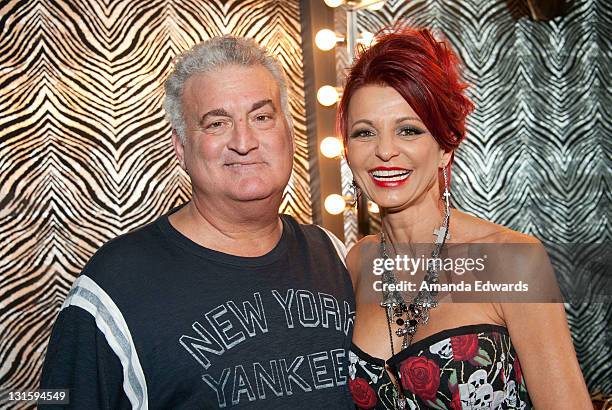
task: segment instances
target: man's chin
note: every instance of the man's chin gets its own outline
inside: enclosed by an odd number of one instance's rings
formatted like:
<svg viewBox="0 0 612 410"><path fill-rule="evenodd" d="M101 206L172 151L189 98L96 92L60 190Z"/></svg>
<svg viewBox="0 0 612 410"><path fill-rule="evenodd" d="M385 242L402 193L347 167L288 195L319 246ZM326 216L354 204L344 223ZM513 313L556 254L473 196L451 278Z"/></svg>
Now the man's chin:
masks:
<svg viewBox="0 0 612 410"><path fill-rule="evenodd" d="M255 202L280 200L282 196L282 191L275 190L270 187L258 187L250 186L243 189L239 190L232 195L232 197L235 201L248 203L249 202Z"/></svg>

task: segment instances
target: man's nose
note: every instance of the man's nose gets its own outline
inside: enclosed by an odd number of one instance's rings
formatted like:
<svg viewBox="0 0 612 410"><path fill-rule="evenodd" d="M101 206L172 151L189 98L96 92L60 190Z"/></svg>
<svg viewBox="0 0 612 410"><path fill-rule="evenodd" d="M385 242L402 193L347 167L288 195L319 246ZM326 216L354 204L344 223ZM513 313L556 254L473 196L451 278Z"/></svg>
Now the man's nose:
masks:
<svg viewBox="0 0 612 410"><path fill-rule="evenodd" d="M388 161L399 154L395 139L393 135L382 135L378 138L377 142L375 154L377 157L384 161Z"/></svg>
<svg viewBox="0 0 612 410"><path fill-rule="evenodd" d="M259 147L259 141L248 121L240 120L235 123L230 140L228 144L228 148L242 155L246 155L251 151Z"/></svg>

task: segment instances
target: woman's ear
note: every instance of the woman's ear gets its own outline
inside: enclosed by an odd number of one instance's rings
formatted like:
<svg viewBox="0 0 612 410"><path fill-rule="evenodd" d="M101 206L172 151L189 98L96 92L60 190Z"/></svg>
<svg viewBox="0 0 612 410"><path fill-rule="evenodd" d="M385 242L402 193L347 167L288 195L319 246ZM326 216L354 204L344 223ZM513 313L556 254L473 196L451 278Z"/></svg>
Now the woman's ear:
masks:
<svg viewBox="0 0 612 410"><path fill-rule="evenodd" d="M453 156L454 151L452 150L450 150L443 153L440 159L438 167L440 168L444 168L447 167Z"/></svg>
<svg viewBox="0 0 612 410"><path fill-rule="evenodd" d="M350 161L349 163L347 144L346 146L346 141L343 140L342 152L342 156L348 165L350 166Z"/></svg>

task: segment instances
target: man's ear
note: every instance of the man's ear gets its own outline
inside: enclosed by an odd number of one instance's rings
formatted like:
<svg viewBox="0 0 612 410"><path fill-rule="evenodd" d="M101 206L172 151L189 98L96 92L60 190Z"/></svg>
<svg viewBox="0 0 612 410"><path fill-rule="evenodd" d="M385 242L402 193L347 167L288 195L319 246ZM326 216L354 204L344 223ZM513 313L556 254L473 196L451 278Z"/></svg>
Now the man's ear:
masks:
<svg viewBox="0 0 612 410"><path fill-rule="evenodd" d="M184 156L184 145L181 141L180 137L179 137L177 132L176 129L172 129L172 141L174 148L175 154L178 160L181 167L185 170L186 170L186 166Z"/></svg>
<svg viewBox="0 0 612 410"><path fill-rule="evenodd" d="M292 157L295 157L296 149L295 135L294 132L291 132L290 135L291 135L292 153Z"/></svg>
<svg viewBox="0 0 612 410"><path fill-rule="evenodd" d="M293 126L293 121L289 121L285 116L283 119L284 120L286 129L290 139L292 153L292 157L296 156L295 155L296 150L295 133Z"/></svg>

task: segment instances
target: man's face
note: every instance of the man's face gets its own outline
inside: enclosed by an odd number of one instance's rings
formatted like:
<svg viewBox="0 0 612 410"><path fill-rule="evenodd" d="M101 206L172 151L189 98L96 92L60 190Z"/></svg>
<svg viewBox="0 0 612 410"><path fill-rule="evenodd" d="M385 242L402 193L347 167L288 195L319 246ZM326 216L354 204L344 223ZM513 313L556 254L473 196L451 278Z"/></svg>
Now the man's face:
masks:
<svg viewBox="0 0 612 410"><path fill-rule="evenodd" d="M183 161L191 179L194 194L206 201L222 202L227 201L249 201L280 198L291 174L294 148L293 140L281 107L279 88L271 73L260 65L246 67L233 65L213 71L194 75L186 81L182 98L185 124L185 142L182 146L175 135L174 142L179 160Z"/></svg>

